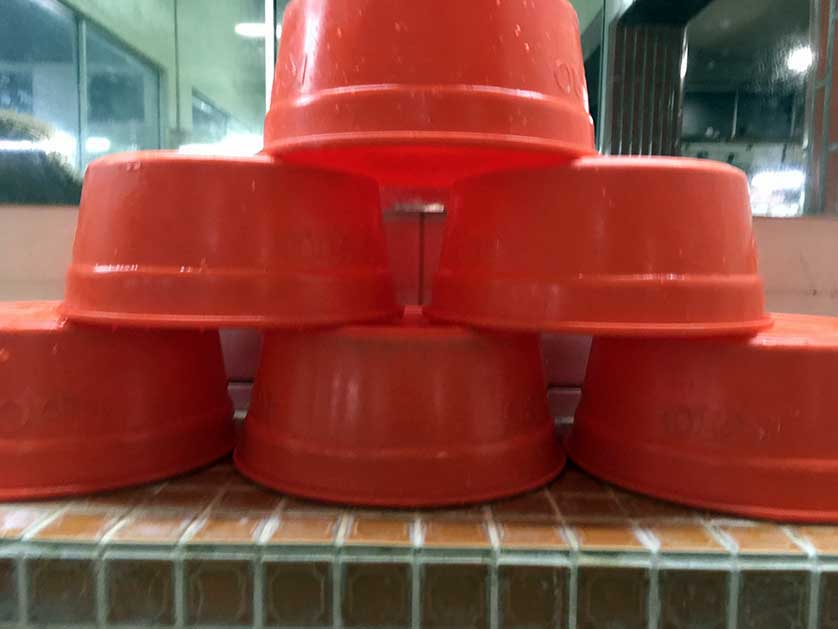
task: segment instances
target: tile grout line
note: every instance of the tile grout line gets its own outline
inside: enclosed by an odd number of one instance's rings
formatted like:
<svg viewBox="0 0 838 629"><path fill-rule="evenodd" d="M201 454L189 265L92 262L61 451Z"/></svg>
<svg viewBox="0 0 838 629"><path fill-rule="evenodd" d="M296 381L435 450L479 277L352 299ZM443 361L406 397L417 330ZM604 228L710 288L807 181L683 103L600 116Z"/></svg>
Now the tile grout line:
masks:
<svg viewBox="0 0 838 629"><path fill-rule="evenodd" d="M500 538L490 505L485 505L481 508L485 525L491 548L491 558L489 568L489 589L488 593L489 603L489 625L490 629L498 629L500 624L499 582L498 567L498 562L500 551Z"/></svg>
<svg viewBox="0 0 838 629"><path fill-rule="evenodd" d="M339 629L343 627L343 617L341 604L343 593L343 564L341 556L341 551L344 547L347 534L354 520L354 515L350 512L341 512L333 543L333 554L332 569L333 581L332 602L333 612L332 617L333 627Z"/></svg>
<svg viewBox="0 0 838 629"><path fill-rule="evenodd" d="M580 544L571 526L562 513L554 496L551 491L544 489L547 499L553 510L558 522L556 527L569 546L569 573L568 592L566 616L568 629L576 629L578 612L577 606L578 600L578 558L580 550Z"/></svg>
<svg viewBox="0 0 838 629"><path fill-rule="evenodd" d="M175 559L174 564L174 586L175 590L174 601L175 627L183 627L187 625L186 610L186 585L185 564L186 544L207 521L210 513L213 508L221 499L228 485L229 481L220 486L217 493L186 527L174 545L173 555Z"/></svg>
<svg viewBox="0 0 838 629"><path fill-rule="evenodd" d="M286 503L286 497L282 496L277 504L264 521L255 541L256 552L254 571L254 585L253 598L254 626L258 629L265 626L266 618L264 602L265 598L265 586L264 549L269 540L278 529L282 511Z"/></svg>
<svg viewBox="0 0 838 629"><path fill-rule="evenodd" d="M423 521L421 516L418 512L414 515L414 519L411 530L411 542L413 550L413 559L411 563L411 625L412 629L422 629L421 624L421 571L418 558L424 543L424 536Z"/></svg>
<svg viewBox="0 0 838 629"><path fill-rule="evenodd" d="M717 526L702 518L701 522L703 526L713 539L719 543L724 549L728 551L732 561L728 575L728 592L727 629L736 629L738 624L739 585L740 581L738 557L739 551L738 545L732 537Z"/></svg>
<svg viewBox="0 0 838 629"><path fill-rule="evenodd" d="M646 547L650 554L649 579L649 588L647 602L647 621L648 629L654 629L658 627L661 609L659 587L659 555L661 547L661 542L651 531L641 526L637 520L629 518L632 531L637 539Z"/></svg>
<svg viewBox="0 0 838 629"><path fill-rule="evenodd" d="M818 629L819 625L820 605L820 584L821 576L819 568L818 555L815 545L808 539L794 531L791 526L779 526L780 530L802 550L804 551L810 560L809 591L807 622L808 629Z"/></svg>

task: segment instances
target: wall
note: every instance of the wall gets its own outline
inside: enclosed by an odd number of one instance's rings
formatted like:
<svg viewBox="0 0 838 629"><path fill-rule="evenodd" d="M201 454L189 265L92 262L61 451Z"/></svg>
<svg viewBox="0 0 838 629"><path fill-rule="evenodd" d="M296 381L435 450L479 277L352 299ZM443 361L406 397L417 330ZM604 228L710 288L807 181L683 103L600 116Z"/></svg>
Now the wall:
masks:
<svg viewBox="0 0 838 629"><path fill-rule="evenodd" d="M69 6L96 23L161 68L164 91L164 120L172 143L187 138L191 125L191 96L193 87L246 126L260 133L264 114L265 93L264 82L264 51L253 41L236 36L233 29L237 22L262 20L261 15L254 15L251 8L258 5L252 0L216 0L208 12L206 0L62 0ZM178 112L176 82L178 60L180 64L180 112ZM175 45L175 6L178 10L179 51Z"/></svg>

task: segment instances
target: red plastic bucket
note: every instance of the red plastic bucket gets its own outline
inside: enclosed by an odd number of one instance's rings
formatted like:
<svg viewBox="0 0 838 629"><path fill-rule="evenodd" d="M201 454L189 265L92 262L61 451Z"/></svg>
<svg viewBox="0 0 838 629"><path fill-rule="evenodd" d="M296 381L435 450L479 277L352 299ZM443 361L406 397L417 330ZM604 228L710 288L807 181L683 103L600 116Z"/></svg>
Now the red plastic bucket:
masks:
<svg viewBox="0 0 838 629"><path fill-rule="evenodd" d="M175 327L301 327L386 319L400 315L388 266L377 186L373 181L358 177L291 166L264 157L231 159L188 156L165 152L127 153L98 160L89 167L85 181L71 267L68 273L63 313L74 320L130 326Z"/></svg>
<svg viewBox="0 0 838 629"><path fill-rule="evenodd" d="M498 2L494 0L294 0L285 12L271 107L265 122L265 150L298 162L357 172L400 186L446 184L462 176L497 169L559 162L595 152L593 125L588 111L587 92L578 19L567 0L544 2Z"/></svg>
<svg viewBox="0 0 838 629"><path fill-rule="evenodd" d="M412 310L400 324L349 327L311 333L267 333L252 403L235 456L237 467L250 478L278 490L320 500L353 504L411 507L476 502L518 493L544 484L559 472L564 462L547 408L545 382L536 335L480 334L461 327L430 325Z"/></svg>
<svg viewBox="0 0 838 629"><path fill-rule="evenodd" d="M838 522L838 431L834 430L838 397L835 376L838 371L838 319L797 315L775 315L775 327L750 339L655 340L625 339L594 339L582 399L568 443L571 458L589 472L627 488L686 504L753 517L808 522Z"/></svg>
<svg viewBox="0 0 838 629"><path fill-rule="evenodd" d="M754 333L771 325L764 311L763 283L759 275L746 178L742 172L726 165L702 160L663 158L590 158L563 167L492 174L459 182L453 191L442 254L427 314L432 318L488 328L612 335L705 336Z"/></svg>
<svg viewBox="0 0 838 629"><path fill-rule="evenodd" d="M119 330L66 323L57 314L57 302L0 303L0 501L85 493L148 482L192 470L226 455L233 447L232 407L226 392L226 376L217 332Z"/></svg>

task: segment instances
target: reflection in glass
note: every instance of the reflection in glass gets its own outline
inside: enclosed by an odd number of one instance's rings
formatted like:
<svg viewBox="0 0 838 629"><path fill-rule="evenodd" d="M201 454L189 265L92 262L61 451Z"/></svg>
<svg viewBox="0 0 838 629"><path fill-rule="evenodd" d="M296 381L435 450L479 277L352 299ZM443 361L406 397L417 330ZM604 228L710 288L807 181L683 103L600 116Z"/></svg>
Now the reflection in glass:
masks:
<svg viewBox="0 0 838 629"><path fill-rule="evenodd" d="M103 33L89 25L85 29L86 70L87 86L87 116L83 136L83 168L92 160L106 153L160 148L159 73L154 67L116 45Z"/></svg>
<svg viewBox="0 0 838 629"><path fill-rule="evenodd" d="M78 165L78 91L76 27L73 15L58 3L51 0L2 0L0 20L0 203L77 203L80 191L80 182L75 172Z"/></svg>
<svg viewBox="0 0 838 629"><path fill-rule="evenodd" d="M815 57L809 38L809 0L715 0L690 21L688 28L689 60L685 79L681 150L684 155L723 161L743 169L750 177L754 214L793 217L804 212L807 173L806 100L808 82Z"/></svg>
<svg viewBox="0 0 838 629"><path fill-rule="evenodd" d="M262 147L262 130L265 112L265 40L267 35L263 0L226 0L212 3L212 11L207 11L207 0L180 0L177 4L178 42L181 136L179 147L182 152L205 154L247 155L257 153Z"/></svg>

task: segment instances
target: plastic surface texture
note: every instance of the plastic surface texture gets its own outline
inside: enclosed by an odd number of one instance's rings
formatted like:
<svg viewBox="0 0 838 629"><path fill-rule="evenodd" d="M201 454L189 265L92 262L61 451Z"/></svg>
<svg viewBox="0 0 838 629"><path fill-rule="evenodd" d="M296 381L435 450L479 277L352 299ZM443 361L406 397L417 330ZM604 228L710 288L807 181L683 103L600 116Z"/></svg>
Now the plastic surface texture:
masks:
<svg viewBox="0 0 838 629"><path fill-rule="evenodd" d="M543 485L560 471L564 461L546 405L544 374L536 335L480 334L460 327L429 325L412 308L401 323L389 326L353 326L307 334L267 333L251 407L235 457L239 470L256 481L285 492L321 500L352 504L411 507L475 502L510 495Z"/></svg>
<svg viewBox="0 0 838 629"><path fill-rule="evenodd" d="M373 181L358 177L291 166L264 157L231 159L188 156L164 152L128 153L99 160L88 167L63 311L74 320L142 326L219 327L269 326L274 327L299 327L385 319L400 314L388 268L377 187Z"/></svg>
<svg viewBox="0 0 838 629"><path fill-rule="evenodd" d="M741 170L708 161L666 158L588 158L565 167L492 174L460 182L453 192L444 246L428 313L432 318L490 328L616 335L702 336L754 333L771 325L764 311L763 283L758 274L747 181Z"/></svg>
<svg viewBox="0 0 838 629"><path fill-rule="evenodd" d="M226 390L226 376L217 332L117 330L63 322L57 312L57 302L0 303L0 500L30 499L58 495L79 494L143 483L178 474L214 461L233 448L232 408Z"/></svg>
<svg viewBox="0 0 838 629"><path fill-rule="evenodd" d="M446 184L460 177L494 169L558 162L595 152L593 125L588 112L587 91L577 15L567 1L533 2L485 0L294 0L285 12L271 106L265 125L265 151L282 154L289 160L359 172L399 186Z"/></svg>
<svg viewBox="0 0 838 629"><path fill-rule="evenodd" d="M569 440L570 457L591 473L634 490L692 505L759 518L819 522L838 522L838 432L834 428L838 398L835 376L838 371L838 319L777 314L774 327L749 340L595 339L581 402Z"/></svg>

